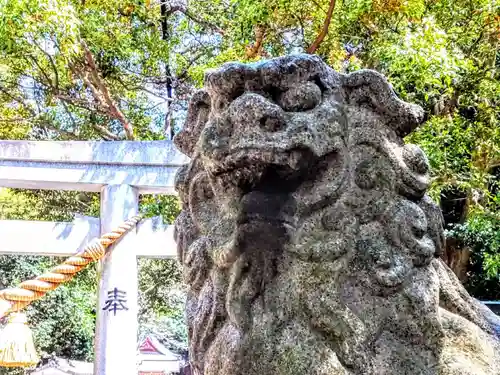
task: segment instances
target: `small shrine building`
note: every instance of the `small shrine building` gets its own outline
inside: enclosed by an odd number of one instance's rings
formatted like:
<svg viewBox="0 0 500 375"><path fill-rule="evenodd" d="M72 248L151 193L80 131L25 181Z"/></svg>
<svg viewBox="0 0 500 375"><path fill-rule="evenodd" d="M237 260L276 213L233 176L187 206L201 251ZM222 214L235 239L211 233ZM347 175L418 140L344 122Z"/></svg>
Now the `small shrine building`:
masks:
<svg viewBox="0 0 500 375"><path fill-rule="evenodd" d="M138 375L179 375L183 366L182 357L170 351L155 338L152 336L147 336L138 347Z"/></svg>
<svg viewBox="0 0 500 375"><path fill-rule="evenodd" d="M189 366L181 356L170 351L153 336L148 336L138 345L137 360L138 375L190 375ZM69 360L61 358L54 358L39 366L29 375L93 375L93 363Z"/></svg>

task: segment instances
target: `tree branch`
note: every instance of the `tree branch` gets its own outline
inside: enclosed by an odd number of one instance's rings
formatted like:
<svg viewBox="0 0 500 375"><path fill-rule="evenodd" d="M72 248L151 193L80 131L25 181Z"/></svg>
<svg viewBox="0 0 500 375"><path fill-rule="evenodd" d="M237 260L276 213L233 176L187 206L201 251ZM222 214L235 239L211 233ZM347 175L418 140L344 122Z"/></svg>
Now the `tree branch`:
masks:
<svg viewBox="0 0 500 375"><path fill-rule="evenodd" d="M132 103L124 99L123 98L123 102L128 106L136 108L142 111L149 111L154 109L164 104L166 102L160 102L154 105L148 107L144 107L135 103Z"/></svg>
<svg viewBox="0 0 500 375"><path fill-rule="evenodd" d="M151 95L163 100L164 102L169 101L173 102L176 100L172 98L166 98L163 96L159 94L140 85L131 85L126 83L122 78L118 77L114 77L114 80L119 83L122 87L128 90L134 90L143 91Z"/></svg>
<svg viewBox="0 0 500 375"><path fill-rule="evenodd" d="M6 90L0 86L0 91L13 100L19 104L27 111L31 114L31 118L24 118L6 119L0 119L0 122L27 122L30 120L39 120L39 114L36 113L35 110L25 103L23 99L15 96L11 94ZM52 130L57 132L68 139L73 140L78 140L79 138L75 133L71 132L61 129L46 121L41 118L40 126L43 128Z"/></svg>
<svg viewBox="0 0 500 375"><path fill-rule="evenodd" d="M89 108L88 102L84 100L70 97L59 94L55 97L60 100L65 108L67 107L63 103L67 103L79 108L99 113L105 116L109 116L109 113L105 110L99 107ZM91 122L91 126L106 140L121 140L121 138L107 129L103 126ZM68 110L68 114L70 115Z"/></svg>
<svg viewBox="0 0 500 375"><path fill-rule="evenodd" d="M333 12L335 8L336 0L330 0L330 2L326 17L324 22L323 25L322 29L312 44L311 44L307 50L307 53L312 54L317 50L323 41L327 34L332 18Z"/></svg>
<svg viewBox="0 0 500 375"><path fill-rule="evenodd" d="M193 21L214 31L222 36L226 35L225 34L225 31L216 25L204 20L200 19L194 15L186 9L179 9L184 15Z"/></svg>
<svg viewBox="0 0 500 375"><path fill-rule="evenodd" d="M90 105L89 104L87 100L82 99L61 94L57 94L56 93L55 98L65 102L79 108L91 111L94 111L106 116L108 116L108 112L104 109L96 105L94 107Z"/></svg>
<svg viewBox="0 0 500 375"><path fill-rule="evenodd" d="M263 26L256 26L255 29L255 43L254 43L247 47L245 52L247 59L251 59L261 54L262 50L262 46L265 35L265 27Z"/></svg>
<svg viewBox="0 0 500 375"><path fill-rule="evenodd" d="M177 79L178 81L183 79L187 77L187 74L189 70L193 65L195 63L202 57L206 54L205 53L203 50L202 52L196 55L191 59L189 61L187 65L179 75L178 75Z"/></svg>
<svg viewBox="0 0 500 375"><path fill-rule="evenodd" d="M86 80L89 87L93 92L95 97L101 104L105 106L109 116L119 121L123 127L128 140L134 140L133 128L131 124L112 98L106 84L99 75L99 72L91 52L85 42L82 40L81 42L84 52L87 67L90 69L89 73L92 80L90 80L88 75L79 73L81 77Z"/></svg>
<svg viewBox="0 0 500 375"><path fill-rule="evenodd" d="M76 134L72 132L61 129L46 122L43 122L41 126L47 129L55 131L59 133L64 137L69 140L80 140L81 138Z"/></svg>
<svg viewBox="0 0 500 375"><path fill-rule="evenodd" d="M61 101L61 103L63 106L65 110L65 111L69 117L74 128L75 130L78 127L75 119L73 115L69 109L67 105L64 101Z"/></svg>
<svg viewBox="0 0 500 375"><path fill-rule="evenodd" d="M29 105L25 103L25 101L21 98L17 97L13 95L6 89L0 86L0 92L7 96L12 100L16 102L25 108L28 112L32 114L32 116L36 116L37 114Z"/></svg>
<svg viewBox="0 0 500 375"><path fill-rule="evenodd" d="M55 90L59 90L59 76L56 65L51 55L35 42L34 43L34 44L47 58L54 72L54 76L55 78L53 84Z"/></svg>
<svg viewBox="0 0 500 375"><path fill-rule="evenodd" d="M103 126L95 123L91 122L91 126L97 131L99 132L102 137L106 140L111 140L115 141L120 140L120 137L113 133Z"/></svg>
<svg viewBox="0 0 500 375"><path fill-rule="evenodd" d="M50 87L52 81L48 75L39 64L37 60L32 56L31 55L27 55L28 59L32 61L37 67L40 72L47 82L48 87Z"/></svg>

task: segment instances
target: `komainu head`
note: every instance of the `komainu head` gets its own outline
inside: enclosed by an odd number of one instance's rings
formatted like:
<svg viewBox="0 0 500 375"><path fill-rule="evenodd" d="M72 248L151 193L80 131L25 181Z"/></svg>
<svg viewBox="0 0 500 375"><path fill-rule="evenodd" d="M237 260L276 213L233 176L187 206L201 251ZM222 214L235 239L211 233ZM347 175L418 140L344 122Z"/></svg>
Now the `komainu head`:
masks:
<svg viewBox="0 0 500 375"><path fill-rule="evenodd" d="M205 75L205 88L196 93L190 102L186 124L174 142L192 161L177 174L176 187L182 201L182 212L176 222L176 239L188 289L187 313L191 361L198 375L215 375L458 374L500 374L499 343L495 335L496 317L467 293L439 257L444 245L442 213L425 193L430 183L429 163L421 149L402 140L425 120L422 108L399 100L384 77L377 72L365 70L346 75L336 73L317 57L297 54L256 64L227 64Z"/></svg>

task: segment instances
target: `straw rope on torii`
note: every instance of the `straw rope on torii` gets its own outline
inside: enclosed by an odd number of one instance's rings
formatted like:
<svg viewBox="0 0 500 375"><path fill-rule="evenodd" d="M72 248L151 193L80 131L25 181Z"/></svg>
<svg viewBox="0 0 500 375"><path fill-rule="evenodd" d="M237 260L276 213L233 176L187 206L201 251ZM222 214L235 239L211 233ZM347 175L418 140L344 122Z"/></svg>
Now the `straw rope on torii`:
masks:
<svg viewBox="0 0 500 375"><path fill-rule="evenodd" d="M123 223L111 232L105 234L91 242L80 252L68 258L61 264L51 269L47 272L31 280L23 282L17 287L0 290L0 318L10 313L21 310L34 301L41 298L48 292L57 288L60 284L72 280L73 276L93 261L100 260L106 253L106 249L119 239L142 219L142 216L134 216Z"/></svg>
<svg viewBox="0 0 500 375"><path fill-rule="evenodd" d="M4 289L0 291L0 318L10 314L8 323L0 334L0 367L27 367L35 365L39 360L33 341L32 333L27 324L27 319L25 315L18 312L34 301L40 299L48 292L57 288L60 284L71 280L73 276L93 261L99 260L105 256L107 248L118 240L141 220L143 216L134 216L110 232L105 234L88 244L83 250L68 258L61 264L51 269L47 272L31 280L22 282L18 287Z"/></svg>

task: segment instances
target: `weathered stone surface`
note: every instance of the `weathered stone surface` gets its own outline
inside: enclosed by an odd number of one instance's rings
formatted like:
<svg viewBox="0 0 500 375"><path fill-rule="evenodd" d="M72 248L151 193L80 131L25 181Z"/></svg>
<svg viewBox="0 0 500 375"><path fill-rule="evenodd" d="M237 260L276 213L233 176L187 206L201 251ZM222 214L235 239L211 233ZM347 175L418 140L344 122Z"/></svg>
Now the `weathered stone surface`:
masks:
<svg viewBox="0 0 500 375"><path fill-rule="evenodd" d="M495 334L496 316L467 294L455 276L439 258L444 243L441 212L425 193L430 183L428 162L423 152L415 145L405 145L402 138L425 120L422 108L398 100L384 77L370 70L344 75L336 73L315 56L301 55L280 58L254 65L228 64L206 75L205 88L193 98L186 126L174 141L192 162L180 170L175 183L184 207L176 223L176 240L189 292L187 308L191 357L198 375L233 375L442 374L500 374L500 342Z"/></svg>

